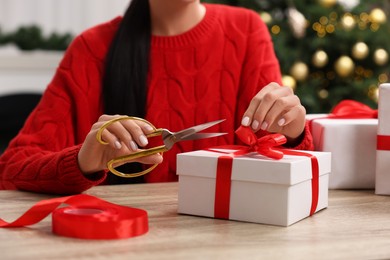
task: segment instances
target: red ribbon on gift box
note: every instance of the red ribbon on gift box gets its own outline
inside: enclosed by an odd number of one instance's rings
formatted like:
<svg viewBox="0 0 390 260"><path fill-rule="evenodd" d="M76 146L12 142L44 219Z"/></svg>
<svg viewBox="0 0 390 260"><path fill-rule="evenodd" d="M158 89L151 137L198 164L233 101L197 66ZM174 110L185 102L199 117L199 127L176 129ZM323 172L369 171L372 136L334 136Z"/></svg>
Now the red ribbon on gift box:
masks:
<svg viewBox="0 0 390 260"><path fill-rule="evenodd" d="M77 195L44 200L37 203L16 220L10 223L0 219L0 227L6 228L17 227L21 227L36 224L47 216L52 212L52 229L53 233L63 236L86 239L113 239L128 238L141 235L148 231L148 221L147 212L140 209L127 207L113 204L90 195L81 194ZM71 205L68 207L57 208L63 203Z"/></svg>
<svg viewBox="0 0 390 260"><path fill-rule="evenodd" d="M375 110L364 104L353 100L343 100L336 105L328 115L308 120L309 124L310 131L312 128L312 123L314 120L323 119L373 119L378 118L378 110Z"/></svg>
<svg viewBox="0 0 390 260"><path fill-rule="evenodd" d="M319 173L318 160L314 155L307 153L294 150L275 148L287 142L287 140L283 135L277 134L273 134L267 135L258 139L257 137L249 127L240 126L236 131L236 133L242 142L243 142L249 146L234 146L236 145L219 147L223 149L234 149L238 151L218 157L216 179L216 185L214 211L214 217L224 219L229 219L231 185L232 165L234 157L252 152L256 152L260 154L277 160L283 158L284 154L290 155L305 156L309 157L311 159L312 173L312 203L310 213L312 216L315 212L318 204L319 184ZM213 148L208 150L216 151Z"/></svg>
<svg viewBox="0 0 390 260"><path fill-rule="evenodd" d="M343 100L336 105L328 116L328 118L343 119L361 119L378 118L378 110L375 110L364 104L353 100Z"/></svg>
<svg viewBox="0 0 390 260"><path fill-rule="evenodd" d="M390 151L390 136L380 135L378 135L377 138L377 150L381 150Z"/></svg>

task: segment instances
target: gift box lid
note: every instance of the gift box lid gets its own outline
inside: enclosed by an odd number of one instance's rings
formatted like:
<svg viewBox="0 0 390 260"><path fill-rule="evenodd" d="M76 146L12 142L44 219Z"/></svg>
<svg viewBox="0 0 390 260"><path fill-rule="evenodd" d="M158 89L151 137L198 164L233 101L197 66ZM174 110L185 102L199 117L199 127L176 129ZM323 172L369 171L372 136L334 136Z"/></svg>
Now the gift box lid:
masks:
<svg viewBox="0 0 390 260"><path fill-rule="evenodd" d="M322 125L327 125L344 126L353 125L351 126L362 125L370 125L377 126L378 124L378 119L371 118L369 119L337 119L323 118L319 119L319 117L317 120L313 120L312 122L313 126L317 124ZM310 118L313 119L317 119L314 116Z"/></svg>
<svg viewBox="0 0 390 260"><path fill-rule="evenodd" d="M304 156L286 155L280 160L275 160L256 153L251 153L246 155L233 158L232 173L232 180L267 183L286 185L292 185L312 179L311 164L311 158ZM225 154L211 151L195 151L193 152L182 153L177 155L177 175L182 175L209 178L216 178L216 173L218 158ZM312 154L317 157L319 166L319 174L323 175L331 172L331 152L300 151Z"/></svg>
<svg viewBox="0 0 390 260"><path fill-rule="evenodd" d="M313 120L311 124L320 124L347 125L377 125L378 123L378 119L374 118L361 118L363 119L357 118L350 119L342 118L344 119L338 118L328 118L326 117L330 114L307 114L306 116L306 120Z"/></svg>

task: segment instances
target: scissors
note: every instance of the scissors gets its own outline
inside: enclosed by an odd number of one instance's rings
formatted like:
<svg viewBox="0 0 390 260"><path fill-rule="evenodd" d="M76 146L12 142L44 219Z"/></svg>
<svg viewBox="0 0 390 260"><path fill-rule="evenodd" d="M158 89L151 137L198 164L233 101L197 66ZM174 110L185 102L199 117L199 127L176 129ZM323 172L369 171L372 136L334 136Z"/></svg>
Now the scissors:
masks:
<svg viewBox="0 0 390 260"><path fill-rule="evenodd" d="M162 136L163 145L135 152L131 154L118 157L111 160L107 163L108 169L114 174L118 176L128 178L141 176L148 173L154 169L159 164L155 164L143 171L135 173L124 173L120 172L114 168L114 165L131 161L138 158L148 156L153 154L166 152L172 148L175 143L187 140L194 140L215 137L227 134L225 133L197 133L203 130L220 123L224 121L225 119L213 121L195 126L176 132L172 132L163 128L157 128L152 124L146 120L141 118L128 116L122 116L108 121L101 126L97 133L96 137L99 143L106 145L108 145L108 143L102 140L102 133L107 127L116 122L124 120L134 120L141 121L148 124L153 128L153 132L146 135L146 137Z"/></svg>

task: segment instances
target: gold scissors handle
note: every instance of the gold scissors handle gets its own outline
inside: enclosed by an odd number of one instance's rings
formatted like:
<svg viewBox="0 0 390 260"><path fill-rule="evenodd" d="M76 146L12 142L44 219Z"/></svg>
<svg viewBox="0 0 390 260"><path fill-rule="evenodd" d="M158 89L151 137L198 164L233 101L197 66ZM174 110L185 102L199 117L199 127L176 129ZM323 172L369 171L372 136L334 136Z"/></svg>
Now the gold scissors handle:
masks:
<svg viewBox="0 0 390 260"><path fill-rule="evenodd" d="M128 162L133 160L139 158L147 156L158 153L162 153L168 150L165 145L163 145L147 149L127 155L121 156L117 158L110 160L107 164L108 169L114 174L121 177L129 178L141 176L146 174L153 170L159 164L155 164L143 171L135 173L123 173L115 169L114 166L120 163ZM147 120L141 118L128 116L122 116L108 121L101 126L96 135L98 142L104 145L108 145L108 143L102 140L102 134L105 129L110 125L116 122L124 120L135 120L143 122L151 126L155 130L151 133L146 135L146 137L152 137L157 136L162 134L163 129L157 128Z"/></svg>

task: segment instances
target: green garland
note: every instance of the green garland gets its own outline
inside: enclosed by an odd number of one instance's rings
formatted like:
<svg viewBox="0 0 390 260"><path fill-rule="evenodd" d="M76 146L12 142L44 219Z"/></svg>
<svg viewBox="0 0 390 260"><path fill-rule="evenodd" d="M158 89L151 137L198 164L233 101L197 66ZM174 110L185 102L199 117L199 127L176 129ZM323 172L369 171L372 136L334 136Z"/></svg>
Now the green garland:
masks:
<svg viewBox="0 0 390 260"><path fill-rule="evenodd" d="M10 44L14 44L22 50L38 50L36 49L45 50L55 50L62 51L66 49L74 37L69 33L63 34L53 33L46 37L43 34L41 28L35 25L25 26L21 27L15 31L8 33L3 33L0 29L0 45Z"/></svg>

